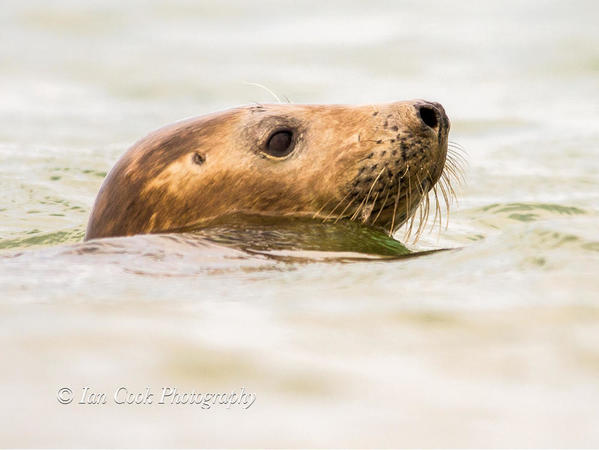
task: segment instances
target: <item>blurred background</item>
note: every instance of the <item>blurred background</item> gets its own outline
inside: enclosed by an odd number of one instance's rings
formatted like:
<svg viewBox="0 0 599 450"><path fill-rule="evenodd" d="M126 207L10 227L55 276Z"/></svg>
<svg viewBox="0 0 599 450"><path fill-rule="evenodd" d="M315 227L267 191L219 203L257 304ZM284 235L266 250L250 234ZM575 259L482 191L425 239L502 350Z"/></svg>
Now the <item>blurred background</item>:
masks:
<svg viewBox="0 0 599 450"><path fill-rule="evenodd" d="M0 330L0 398L0 445L11 446L599 446L599 281L599 213L599 3L592 1L273 1L3 1L0 16ZM59 245L81 241L92 202L106 173L128 146L155 128L183 118L252 102L277 102L267 91L250 83L258 83L294 103L373 103L420 98L442 102L453 124L450 139L465 147L469 165L446 231L426 233L415 248L464 247L459 251L394 263L279 265L249 272L231 263L223 273L192 271L207 262L178 248L163 254L130 258L64 255ZM251 409L207 411L187 406L175 408L59 405L55 392L65 385L78 392L85 385L110 392L123 384L141 392L145 387L178 386L181 390L228 391L244 386L258 397Z"/></svg>

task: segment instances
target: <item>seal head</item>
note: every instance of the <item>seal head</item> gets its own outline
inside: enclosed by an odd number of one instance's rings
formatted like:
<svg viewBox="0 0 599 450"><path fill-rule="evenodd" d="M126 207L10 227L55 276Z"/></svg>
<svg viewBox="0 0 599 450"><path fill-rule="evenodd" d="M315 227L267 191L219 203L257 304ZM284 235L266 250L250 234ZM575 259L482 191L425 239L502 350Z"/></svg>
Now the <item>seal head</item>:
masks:
<svg viewBox="0 0 599 450"><path fill-rule="evenodd" d="M136 143L122 156L105 179L96 199L87 227L86 239L185 230L202 227L217 219L234 214L313 217L328 220L353 219L392 232L408 220L442 175L446 160L450 123L441 104L416 100L376 105L355 106L335 105L294 105L282 104L245 106L191 119L159 129Z"/></svg>

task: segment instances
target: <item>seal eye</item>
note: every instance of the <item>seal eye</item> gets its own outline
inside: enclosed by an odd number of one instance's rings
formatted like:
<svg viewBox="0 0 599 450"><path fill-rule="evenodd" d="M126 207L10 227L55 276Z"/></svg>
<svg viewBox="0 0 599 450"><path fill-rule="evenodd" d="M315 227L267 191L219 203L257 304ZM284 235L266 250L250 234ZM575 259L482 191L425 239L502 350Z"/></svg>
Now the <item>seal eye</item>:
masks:
<svg viewBox="0 0 599 450"><path fill-rule="evenodd" d="M291 131L287 130L281 130L274 133L268 140L266 146L266 152L272 156L277 157L283 157L288 155L293 149L293 135Z"/></svg>

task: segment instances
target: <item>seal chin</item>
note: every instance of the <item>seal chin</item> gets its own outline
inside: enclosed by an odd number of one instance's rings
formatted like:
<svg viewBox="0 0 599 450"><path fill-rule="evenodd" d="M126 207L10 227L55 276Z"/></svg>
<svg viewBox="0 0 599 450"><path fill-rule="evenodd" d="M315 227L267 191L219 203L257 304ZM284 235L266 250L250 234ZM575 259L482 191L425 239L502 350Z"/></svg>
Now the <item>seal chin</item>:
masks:
<svg viewBox="0 0 599 450"><path fill-rule="evenodd" d="M241 107L183 121L155 131L132 146L113 167L100 189L88 223L86 239L172 231L203 226L217 219L238 213L267 216L320 218L326 220L351 220L382 228L390 234L415 215L417 208L429 206L429 191L437 195L437 185L445 198L450 190L447 167L449 120L441 104L414 100L375 105L356 106L334 105L256 105Z"/></svg>

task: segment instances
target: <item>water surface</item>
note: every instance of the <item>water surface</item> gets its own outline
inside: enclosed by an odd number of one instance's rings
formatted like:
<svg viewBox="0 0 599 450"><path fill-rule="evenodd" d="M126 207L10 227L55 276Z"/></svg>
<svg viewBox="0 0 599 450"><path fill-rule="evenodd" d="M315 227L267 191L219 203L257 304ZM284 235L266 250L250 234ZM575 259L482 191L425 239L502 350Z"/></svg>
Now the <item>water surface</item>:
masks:
<svg viewBox="0 0 599 450"><path fill-rule="evenodd" d="M1 443L6 446L200 446L599 446L599 279L599 126L599 7L593 1L421 2L270 2L4 1L0 21L0 347ZM411 251L461 247L416 258L331 260L313 252L291 261L205 243L198 247L186 235L115 239L98 250L81 242L90 208L106 172L129 145L150 131L169 122L240 104L274 101L268 93L247 83L261 83L295 103L370 103L420 98L442 102L452 121L451 138L468 150L467 183L459 190L460 202L452 208L447 229L426 231L417 243L403 241ZM182 391L225 392L244 387L257 397L250 409L203 409L188 405L60 405L55 395L64 386L79 394L84 386L112 394L121 385L134 392L172 386Z"/></svg>

